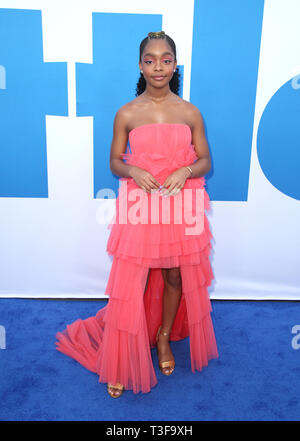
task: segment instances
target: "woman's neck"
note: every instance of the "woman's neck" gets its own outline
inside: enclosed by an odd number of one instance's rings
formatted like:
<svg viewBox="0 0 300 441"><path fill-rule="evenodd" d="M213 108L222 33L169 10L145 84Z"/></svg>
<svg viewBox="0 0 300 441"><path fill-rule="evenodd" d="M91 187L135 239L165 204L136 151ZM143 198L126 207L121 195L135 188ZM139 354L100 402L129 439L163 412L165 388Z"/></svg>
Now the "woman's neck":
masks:
<svg viewBox="0 0 300 441"><path fill-rule="evenodd" d="M159 103L164 101L168 99L172 94L172 93L169 87L167 87L163 89L157 89L150 87L146 87L146 88L143 94L145 98L146 98L156 103Z"/></svg>

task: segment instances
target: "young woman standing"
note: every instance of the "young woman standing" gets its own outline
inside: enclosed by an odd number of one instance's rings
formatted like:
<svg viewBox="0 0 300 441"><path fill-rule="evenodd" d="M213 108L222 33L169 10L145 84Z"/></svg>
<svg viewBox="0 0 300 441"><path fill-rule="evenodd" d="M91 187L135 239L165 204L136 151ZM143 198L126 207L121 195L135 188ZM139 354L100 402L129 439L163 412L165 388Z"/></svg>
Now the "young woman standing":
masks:
<svg viewBox="0 0 300 441"><path fill-rule="evenodd" d="M124 389L132 389L134 393L150 391L158 381L153 367L150 348L156 346L160 370L163 375L170 375L174 372L175 360L169 343L189 336L192 372L207 365L209 359L218 357L218 353L210 314L211 306L207 290L213 277L209 259L211 247L210 241L212 237L204 210L209 208L209 198L204 188L205 182L204 176L212 166L202 116L197 107L178 96L179 82L175 42L162 31L152 32L141 42L139 64L141 74L137 86L136 98L119 109L115 115L110 160L110 169L122 182L117 201L115 222L109 225L111 231L107 246L107 252L114 257L105 293L109 296L108 304L98 312L96 316L74 322L62 333L58 333L57 349L74 358L89 369L99 375L99 382L107 382L108 393L115 398L120 396ZM187 212L197 218L202 219L202 228L197 225L192 230L190 221L185 216ZM128 138L132 152L125 154ZM141 221L137 212L147 214ZM192 196L188 210L187 195Z"/></svg>

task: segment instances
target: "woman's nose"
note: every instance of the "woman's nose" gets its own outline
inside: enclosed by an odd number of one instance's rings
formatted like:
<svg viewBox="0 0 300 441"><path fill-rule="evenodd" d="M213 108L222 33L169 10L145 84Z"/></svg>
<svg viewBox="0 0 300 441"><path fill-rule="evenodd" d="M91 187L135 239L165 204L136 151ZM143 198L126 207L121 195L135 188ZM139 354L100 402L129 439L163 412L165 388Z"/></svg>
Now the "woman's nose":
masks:
<svg viewBox="0 0 300 441"><path fill-rule="evenodd" d="M160 61L159 61L155 63L155 70L161 70L161 65Z"/></svg>

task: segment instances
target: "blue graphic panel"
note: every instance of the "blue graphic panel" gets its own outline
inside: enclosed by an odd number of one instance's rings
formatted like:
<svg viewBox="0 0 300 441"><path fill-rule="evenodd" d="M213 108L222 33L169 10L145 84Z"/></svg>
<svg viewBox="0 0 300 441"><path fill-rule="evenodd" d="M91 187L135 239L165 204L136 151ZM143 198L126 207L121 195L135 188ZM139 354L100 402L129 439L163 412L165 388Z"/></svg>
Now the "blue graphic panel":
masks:
<svg viewBox="0 0 300 441"><path fill-rule="evenodd" d="M117 176L113 175L109 166L109 161L113 130L113 122L115 114L120 107L135 98L135 91L140 72L138 64L139 60L139 46L142 39L146 37L148 32L161 30L162 24L162 15L143 14L93 13L92 21L93 27L93 64L76 63L77 116L94 116L94 198L98 191L104 188L110 188L117 194L119 185Z"/></svg>
<svg viewBox="0 0 300 441"><path fill-rule="evenodd" d="M229 201L247 201L251 149L260 43L264 1L260 0L200 0L195 2L191 78L191 92L190 101L198 107L203 116L207 131L207 135L212 159L212 168L207 176L207 189L212 200Z"/></svg>
<svg viewBox="0 0 300 441"><path fill-rule="evenodd" d="M267 178L278 190L291 197L300 200L300 183L299 179L300 163L300 124L299 120L300 110L300 76L287 82L276 92L268 103L261 118L258 130L257 141L257 150L259 162L264 173Z"/></svg>
<svg viewBox="0 0 300 441"><path fill-rule="evenodd" d="M41 10L0 9L0 63L1 67L0 110L0 131L1 137L0 160L0 197L48 197L46 135L45 114L67 116L68 107L67 98L67 68L66 63L43 63L42 27Z"/></svg>

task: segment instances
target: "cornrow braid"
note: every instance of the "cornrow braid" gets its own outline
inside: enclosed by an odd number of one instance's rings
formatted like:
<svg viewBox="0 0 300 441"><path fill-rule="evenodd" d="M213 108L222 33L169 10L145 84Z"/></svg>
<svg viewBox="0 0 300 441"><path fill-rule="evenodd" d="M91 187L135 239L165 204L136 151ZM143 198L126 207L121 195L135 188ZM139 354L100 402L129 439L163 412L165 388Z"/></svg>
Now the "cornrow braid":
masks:
<svg viewBox="0 0 300 441"><path fill-rule="evenodd" d="M163 30L159 32L149 32L146 38L141 41L139 51L139 60L141 61L144 50L149 40L154 39L165 39L171 48L174 54L175 61L177 61L176 56L176 46L172 38L166 34ZM169 83L169 86L172 92L179 95L180 83L180 75L178 67L177 67ZM142 73L140 71L140 76L137 83L135 96L138 96L144 92L146 88L146 81Z"/></svg>

